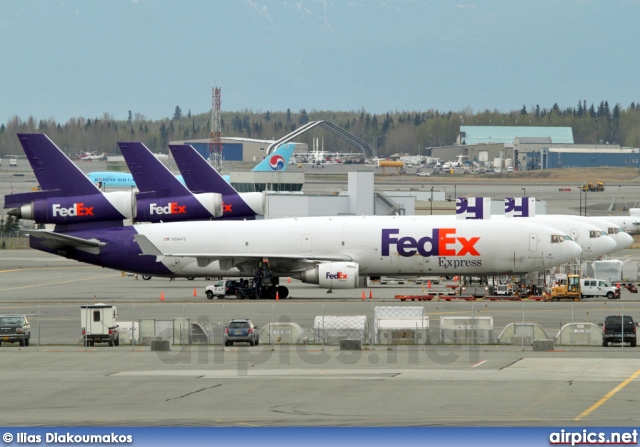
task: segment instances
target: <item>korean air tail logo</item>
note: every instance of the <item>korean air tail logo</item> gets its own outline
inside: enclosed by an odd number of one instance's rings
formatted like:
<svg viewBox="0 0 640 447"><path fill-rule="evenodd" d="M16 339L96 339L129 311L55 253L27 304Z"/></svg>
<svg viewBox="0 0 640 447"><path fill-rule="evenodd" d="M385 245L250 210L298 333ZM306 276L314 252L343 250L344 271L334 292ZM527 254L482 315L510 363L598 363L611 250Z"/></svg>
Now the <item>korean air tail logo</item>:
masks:
<svg viewBox="0 0 640 447"><path fill-rule="evenodd" d="M271 157L269 161L269 165L272 170L278 171L284 169L285 161L283 157L279 155L275 155Z"/></svg>
<svg viewBox="0 0 640 447"><path fill-rule="evenodd" d="M71 207L67 208L63 208L60 204L52 204L52 211L53 217L58 217L56 216L65 217L91 216L95 216L93 212L94 207L88 207L83 204L85 203L74 203Z"/></svg>
<svg viewBox="0 0 640 447"><path fill-rule="evenodd" d="M398 254L404 257L410 257L418 254L424 257L439 256L446 257L453 256L458 257L467 255L474 256L481 256L474 245L480 240L480 237L465 238L461 237L456 237L456 228L434 228L430 236L426 236L418 239L409 236L401 237L396 237L399 233L399 229L382 229L382 256L390 256L390 247L395 246Z"/></svg>
<svg viewBox="0 0 640 447"><path fill-rule="evenodd" d="M170 202L165 206L159 206L155 203L150 204L150 214L152 215L156 214L157 215L180 214L185 214L187 213L186 209L186 205L180 205L176 202Z"/></svg>

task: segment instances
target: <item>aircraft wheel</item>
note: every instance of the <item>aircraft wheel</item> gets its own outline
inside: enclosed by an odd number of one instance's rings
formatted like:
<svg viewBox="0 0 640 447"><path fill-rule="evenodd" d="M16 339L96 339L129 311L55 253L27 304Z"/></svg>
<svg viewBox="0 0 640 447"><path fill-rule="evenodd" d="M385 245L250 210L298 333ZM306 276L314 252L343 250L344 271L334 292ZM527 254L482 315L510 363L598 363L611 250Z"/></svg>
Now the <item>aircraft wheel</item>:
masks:
<svg viewBox="0 0 640 447"><path fill-rule="evenodd" d="M279 299L286 299L289 295L289 291L287 287L283 286L278 286L277 290Z"/></svg>
<svg viewBox="0 0 640 447"><path fill-rule="evenodd" d="M142 275L143 280L149 280L153 277L150 275Z"/></svg>

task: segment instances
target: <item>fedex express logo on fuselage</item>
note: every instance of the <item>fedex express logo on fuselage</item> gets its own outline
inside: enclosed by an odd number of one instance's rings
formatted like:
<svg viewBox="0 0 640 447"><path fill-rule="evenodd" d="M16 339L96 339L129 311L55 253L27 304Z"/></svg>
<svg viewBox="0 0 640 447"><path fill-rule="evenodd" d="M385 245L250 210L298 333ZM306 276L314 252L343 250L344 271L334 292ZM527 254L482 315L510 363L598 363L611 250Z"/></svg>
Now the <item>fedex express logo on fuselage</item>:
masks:
<svg viewBox="0 0 640 447"><path fill-rule="evenodd" d="M438 256L443 257L458 257L467 255L474 256L481 256L474 245L480 240L480 237L465 238L461 237L456 237L456 228L434 228L432 232L431 236L425 236L419 239L408 236L402 237L397 237L399 234L399 229L382 229L382 256L389 256L391 246L395 246L399 255L405 257L410 257L418 254L424 257Z"/></svg>
<svg viewBox="0 0 640 447"><path fill-rule="evenodd" d="M167 206L159 206L155 203L150 203L150 214L155 214L159 215L164 214L164 215L171 214L185 214L187 213L186 209L186 205L180 205L176 202L169 202Z"/></svg>
<svg viewBox="0 0 640 447"><path fill-rule="evenodd" d="M85 206L84 203L74 203L71 207L67 208L63 208L61 204L52 204L52 212L54 218L58 216L63 217L89 216L94 216L93 210L94 208L93 206L89 207Z"/></svg>

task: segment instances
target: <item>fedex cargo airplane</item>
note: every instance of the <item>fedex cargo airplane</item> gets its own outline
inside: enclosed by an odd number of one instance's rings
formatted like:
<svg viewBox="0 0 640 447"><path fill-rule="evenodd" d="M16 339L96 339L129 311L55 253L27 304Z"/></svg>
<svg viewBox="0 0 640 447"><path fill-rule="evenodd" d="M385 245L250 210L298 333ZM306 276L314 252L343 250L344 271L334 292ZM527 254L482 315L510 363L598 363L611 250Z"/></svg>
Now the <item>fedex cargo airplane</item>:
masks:
<svg viewBox="0 0 640 447"><path fill-rule="evenodd" d="M189 189L179 182L169 169L152 154L141 142L119 142L119 147L138 187L139 191L136 195L137 201L137 219L145 222L193 220L209 219L214 216L195 214L197 201L206 205L212 198L221 196L223 216L220 218L254 219L256 215L264 215L264 202L262 193L251 193L242 197L226 182L222 178L216 170L193 149L187 145L186 149L181 146L179 152L184 152L190 148L203 165L196 163L192 169L186 169ZM169 204L178 212L167 212Z"/></svg>
<svg viewBox="0 0 640 447"><path fill-rule="evenodd" d="M525 217L539 219L544 219L547 224L552 221L556 223L556 227L559 227L563 221L573 222L583 222L597 227L615 241L616 247L610 253L628 248L633 242L633 238L621 227L619 223L610 220L610 216L587 216L565 215L553 215L535 216L535 198L527 197L529 198L509 198L505 199L505 216L510 217ZM575 223L572 228L575 228ZM593 258L593 256L587 258Z"/></svg>
<svg viewBox="0 0 640 447"><path fill-rule="evenodd" d="M429 216L338 216L246 221L213 221L179 222L59 232L37 230L30 232L30 244L32 248L99 266L146 275L170 277L246 277L260 273L265 282L264 297L287 296L287 288L279 285L279 277L285 276L330 289L352 289L360 286L359 276L419 275L423 274L464 275L516 274L542 270L571 261L580 255L581 247L560 231L540 224L525 222L514 225L509 221L433 219Z"/></svg>
<svg viewBox="0 0 640 447"><path fill-rule="evenodd" d="M261 172L284 171L286 168L295 148L295 143L281 144L272 154L267 156L257 165L251 170L255 172ZM131 187L135 187L136 183L131 173L126 173L106 171L89 172L87 175L93 182L102 186ZM181 174L176 176L181 183L186 184ZM228 184L230 176L222 176Z"/></svg>
<svg viewBox="0 0 640 447"><path fill-rule="evenodd" d="M38 223L76 226L82 224L99 224L103 226L122 226L124 219L152 222L215 218L222 216L222 198L220 194L205 193L195 196L171 175L169 179L165 179L163 190L156 193L140 193L136 194L132 191L101 192L70 159L44 134L17 134L43 191L8 195L5 199L5 208L14 208L10 213L20 218L35 220Z"/></svg>
<svg viewBox="0 0 640 447"><path fill-rule="evenodd" d="M190 145L170 145L171 152L189 190L194 194L205 193L222 193L224 218L238 219L236 218L253 219L257 215L264 215L265 202L264 194L256 192L239 193L227 182L221 176L214 167L210 164Z"/></svg>
<svg viewBox="0 0 640 447"><path fill-rule="evenodd" d="M527 197L505 198L505 215L490 215L490 198L484 197L469 197L467 198L459 198L456 204L456 216L469 219L479 219L504 220L512 217L525 218L529 221L555 228L565 234L569 235L573 241L579 244L582 250L581 259L586 260L595 259L618 250L616 241L607 235L607 233L591 223L577 219L572 219L572 216L535 215L535 198ZM454 216L442 216L450 219Z"/></svg>

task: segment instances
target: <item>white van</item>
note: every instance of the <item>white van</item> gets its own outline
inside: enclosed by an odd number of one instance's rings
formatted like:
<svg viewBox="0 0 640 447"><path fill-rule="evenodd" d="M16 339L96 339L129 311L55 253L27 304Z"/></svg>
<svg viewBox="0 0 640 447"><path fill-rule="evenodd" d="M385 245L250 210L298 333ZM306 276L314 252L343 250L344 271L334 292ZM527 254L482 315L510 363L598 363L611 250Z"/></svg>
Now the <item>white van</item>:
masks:
<svg viewBox="0 0 640 447"><path fill-rule="evenodd" d="M581 293L582 297L606 297L609 299L614 299L616 295L617 288L607 281L607 280L591 278L583 278L580 283L581 287ZM619 298L619 294L617 297Z"/></svg>

